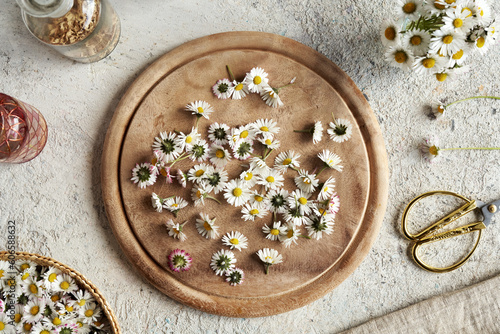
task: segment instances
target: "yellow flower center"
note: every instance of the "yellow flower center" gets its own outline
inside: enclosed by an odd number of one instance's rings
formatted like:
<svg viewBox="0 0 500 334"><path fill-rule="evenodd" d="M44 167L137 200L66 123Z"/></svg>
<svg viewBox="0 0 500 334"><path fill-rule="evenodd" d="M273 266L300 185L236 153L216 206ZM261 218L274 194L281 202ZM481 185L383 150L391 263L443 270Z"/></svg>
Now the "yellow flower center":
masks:
<svg viewBox="0 0 500 334"><path fill-rule="evenodd" d="M225 157L225 154L223 150L219 149L216 152L216 157L220 159Z"/></svg>
<svg viewBox="0 0 500 334"><path fill-rule="evenodd" d="M59 295L53 295L52 297L51 295L51 300L54 302L56 302L60 300L60 299Z"/></svg>
<svg viewBox="0 0 500 334"><path fill-rule="evenodd" d="M263 200L263 197L259 195L255 195L254 197L255 201L260 202L264 201Z"/></svg>
<svg viewBox="0 0 500 334"><path fill-rule="evenodd" d="M410 40L410 43L415 46L417 46L421 44L422 40L423 39L419 36L412 36Z"/></svg>
<svg viewBox="0 0 500 334"><path fill-rule="evenodd" d="M23 325L23 329L27 331L30 331L32 327L32 325L28 323L26 323Z"/></svg>
<svg viewBox="0 0 500 334"><path fill-rule="evenodd" d="M177 208L179 205L177 203L173 203L171 206L175 208Z"/></svg>
<svg viewBox="0 0 500 334"><path fill-rule="evenodd" d="M0 278L3 278L4 274L4 270L0 270Z"/></svg>
<svg viewBox="0 0 500 334"><path fill-rule="evenodd" d="M57 326L61 324L62 322L59 317L55 317L52 321L53 324Z"/></svg>
<svg viewBox="0 0 500 334"><path fill-rule="evenodd" d="M167 171L163 168L160 170L160 172L163 176L167 177L168 175Z"/></svg>
<svg viewBox="0 0 500 334"><path fill-rule="evenodd" d="M436 75L436 79L441 82L445 81L447 77L447 74L445 73L437 73Z"/></svg>
<svg viewBox="0 0 500 334"><path fill-rule="evenodd" d="M26 263L22 264L20 267L21 271L23 271L31 267L30 266L30 265Z"/></svg>
<svg viewBox="0 0 500 334"><path fill-rule="evenodd" d="M33 315L37 315L39 312L39 306L34 306L30 309L30 313Z"/></svg>
<svg viewBox="0 0 500 334"><path fill-rule="evenodd" d="M438 154L438 149L435 145L429 148L429 153L435 156L439 155Z"/></svg>
<svg viewBox="0 0 500 334"><path fill-rule="evenodd" d="M391 41L395 39L396 35L396 31L395 31L394 27L387 27L384 33L386 39Z"/></svg>
<svg viewBox="0 0 500 334"><path fill-rule="evenodd" d="M479 11L480 15L480 16L484 16L484 13L483 8L482 10L479 6L478 9L480 12Z"/></svg>
<svg viewBox="0 0 500 334"><path fill-rule="evenodd" d="M239 244L239 240L236 238L232 238L231 240L230 238L230 243L234 245L238 245Z"/></svg>
<svg viewBox="0 0 500 334"><path fill-rule="evenodd" d="M326 186L325 186L323 190L323 192L327 192L329 188Z"/></svg>
<svg viewBox="0 0 500 334"><path fill-rule="evenodd" d="M321 215L323 215L323 214L325 211L325 209L321 208L319 209L318 210Z"/></svg>
<svg viewBox="0 0 500 334"><path fill-rule="evenodd" d="M99 327L103 324L101 322L97 321L95 322L94 323L95 328L96 327Z"/></svg>
<svg viewBox="0 0 500 334"><path fill-rule="evenodd" d="M265 262L269 263L273 263L274 261L272 257L270 256L266 256L264 260L265 260Z"/></svg>
<svg viewBox="0 0 500 334"><path fill-rule="evenodd" d="M453 22L453 24L455 28L459 28L463 26L463 20L459 18L456 18Z"/></svg>
<svg viewBox="0 0 500 334"><path fill-rule="evenodd" d="M65 308L68 312L72 312L74 309L72 306L66 305Z"/></svg>
<svg viewBox="0 0 500 334"><path fill-rule="evenodd" d="M442 10L446 8L445 5L441 4L439 0L435 1L434 2L434 7L438 9Z"/></svg>
<svg viewBox="0 0 500 334"><path fill-rule="evenodd" d="M10 279L6 281L8 282L7 283L10 287L15 286L16 282L14 279Z"/></svg>
<svg viewBox="0 0 500 334"><path fill-rule="evenodd" d="M46 330L43 330L39 333L42 334L50 334L50 332Z"/></svg>
<svg viewBox="0 0 500 334"><path fill-rule="evenodd" d="M442 40L444 44L451 44L453 41L453 36L451 35L447 35L443 37Z"/></svg>
<svg viewBox="0 0 500 334"><path fill-rule="evenodd" d="M237 91L239 91L243 89L243 84L241 83L237 85L236 85L234 89Z"/></svg>
<svg viewBox="0 0 500 334"><path fill-rule="evenodd" d="M407 56L405 52L401 51L397 51L394 56L395 61L400 64L406 62L407 58Z"/></svg>
<svg viewBox="0 0 500 334"><path fill-rule="evenodd" d="M151 163L152 165L156 165L158 161L158 159L157 158L153 158Z"/></svg>
<svg viewBox="0 0 500 334"><path fill-rule="evenodd" d="M247 138L249 134L250 133L246 130L242 131L240 134L240 138Z"/></svg>
<svg viewBox="0 0 500 334"><path fill-rule="evenodd" d="M177 234L179 234L180 233L179 229L175 228L173 228L173 232Z"/></svg>
<svg viewBox="0 0 500 334"><path fill-rule="evenodd" d="M288 165L293 161L289 158L288 158L284 160L283 159L282 165Z"/></svg>
<svg viewBox="0 0 500 334"><path fill-rule="evenodd" d="M262 78L259 76L255 76L253 80L253 82L255 85L259 85L262 81Z"/></svg>
<svg viewBox="0 0 500 334"><path fill-rule="evenodd" d="M22 315L20 313L17 313L16 315L15 313L14 320L17 324L18 323L21 321Z"/></svg>
<svg viewBox="0 0 500 334"><path fill-rule="evenodd" d="M442 114L443 114L445 110L444 111L444 107L440 105L440 106L437 107L437 111Z"/></svg>
<svg viewBox="0 0 500 334"><path fill-rule="evenodd" d="M212 229L212 228L208 222L206 220L203 225L203 227L204 227L206 231L211 231Z"/></svg>
<svg viewBox="0 0 500 334"><path fill-rule="evenodd" d="M463 50L459 50L459 51L454 54L453 54L452 58L455 60L458 60L462 58L464 54L464 51Z"/></svg>
<svg viewBox="0 0 500 334"><path fill-rule="evenodd" d="M434 67L435 65L435 60L431 58L427 58L422 61L422 64L425 68L429 69Z"/></svg>
<svg viewBox="0 0 500 334"><path fill-rule="evenodd" d="M37 294L38 292L38 288L36 284L31 284L29 287L31 293L33 294Z"/></svg>
<svg viewBox="0 0 500 334"><path fill-rule="evenodd" d="M270 234L274 235L276 235L274 236L279 235L280 231L277 229L271 229Z"/></svg>
<svg viewBox="0 0 500 334"><path fill-rule="evenodd" d="M272 143L273 142L269 139L266 139L265 142L266 145L270 146Z"/></svg>
<svg viewBox="0 0 500 334"><path fill-rule="evenodd" d="M204 109L202 107L198 107L197 109L198 113L202 114L203 112L204 114Z"/></svg>
<svg viewBox="0 0 500 334"><path fill-rule="evenodd" d="M242 194L242 189L238 188L235 188L233 191L233 195L236 197L240 197Z"/></svg>
<svg viewBox="0 0 500 334"><path fill-rule="evenodd" d="M204 174L204 170L200 169L201 170L196 171L195 176L198 177L202 176Z"/></svg>
<svg viewBox="0 0 500 334"><path fill-rule="evenodd" d="M480 48L484 47L485 43L485 38L481 36L481 37L478 38L476 42L476 46L479 48Z"/></svg>
<svg viewBox="0 0 500 334"><path fill-rule="evenodd" d="M446 0L444 1L448 4L452 4L456 2L456 0Z"/></svg>
<svg viewBox="0 0 500 334"><path fill-rule="evenodd" d="M251 209L253 210L250 210L250 214L252 215L256 215L259 214L259 210L255 209Z"/></svg>
<svg viewBox="0 0 500 334"><path fill-rule="evenodd" d="M307 178L304 177L303 180L304 183L307 184L311 184L311 180Z"/></svg>
<svg viewBox="0 0 500 334"><path fill-rule="evenodd" d="M303 205L307 204L307 199L303 197L300 197L298 200L299 203Z"/></svg>
<svg viewBox="0 0 500 334"><path fill-rule="evenodd" d="M408 2L410 3L406 3L403 7L403 11L407 14L410 14L414 12L415 12L416 8L416 4L411 2Z"/></svg>
<svg viewBox="0 0 500 334"><path fill-rule="evenodd" d="M253 177L253 173L249 172L247 172L245 177L243 178L247 181L248 181L252 179Z"/></svg>
<svg viewBox="0 0 500 334"><path fill-rule="evenodd" d="M287 236L289 238L293 237L294 233L294 232L291 228L289 231L288 229Z"/></svg>
<svg viewBox="0 0 500 334"><path fill-rule="evenodd" d="M196 195L199 199L200 197L201 199L202 195L200 191L199 189L196 193Z"/></svg>
<svg viewBox="0 0 500 334"><path fill-rule="evenodd" d="M89 309L84 312L84 313L86 317L92 317L94 315L94 311L91 309Z"/></svg>
<svg viewBox="0 0 500 334"><path fill-rule="evenodd" d="M189 143L187 144L191 143L193 138L191 137L193 136L187 136L185 140L185 143Z"/></svg>
<svg viewBox="0 0 500 334"><path fill-rule="evenodd" d="M275 182L275 180L273 176L268 176L266 179L267 182L271 183Z"/></svg>
<svg viewBox="0 0 500 334"><path fill-rule="evenodd" d="M80 306L84 306L86 304L86 300L84 299L82 299L76 303Z"/></svg>
<svg viewBox="0 0 500 334"><path fill-rule="evenodd" d="M50 274L48 278L49 282L53 283L56 279L57 278L57 274L55 273L51 273L53 274Z"/></svg>
<svg viewBox="0 0 500 334"><path fill-rule="evenodd" d="M266 126L263 126L259 129L264 132L268 132L269 130L270 129Z"/></svg>
<svg viewBox="0 0 500 334"><path fill-rule="evenodd" d="M26 274L23 274L21 278L22 280L26 280L30 275L29 273L24 273Z"/></svg>
<svg viewBox="0 0 500 334"><path fill-rule="evenodd" d="M4 330L5 328L5 324L4 323L0 321L0 330Z"/></svg>
<svg viewBox="0 0 500 334"><path fill-rule="evenodd" d="M64 282L60 283L60 288L64 290L67 290L68 289L70 285L67 281L62 281Z"/></svg>
<svg viewBox="0 0 500 334"><path fill-rule="evenodd" d="M467 17L471 17L472 15L472 10L470 8L466 7L464 7L461 12L464 13L466 11L468 11L468 13L466 17L467 19Z"/></svg>
<svg viewBox="0 0 500 334"><path fill-rule="evenodd" d="M83 327L83 323L79 321L75 323L79 326L77 327L81 327L79 328Z"/></svg>

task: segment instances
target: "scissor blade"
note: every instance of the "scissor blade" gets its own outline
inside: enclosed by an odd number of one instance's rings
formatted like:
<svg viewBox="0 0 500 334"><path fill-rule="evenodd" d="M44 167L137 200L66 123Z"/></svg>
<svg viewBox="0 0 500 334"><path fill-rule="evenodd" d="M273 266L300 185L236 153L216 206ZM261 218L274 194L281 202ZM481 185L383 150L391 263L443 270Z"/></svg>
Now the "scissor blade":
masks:
<svg viewBox="0 0 500 334"><path fill-rule="evenodd" d="M480 207L484 218L483 222L485 226L488 226L491 222L492 217L497 213L500 211L500 200L498 200L484 205Z"/></svg>

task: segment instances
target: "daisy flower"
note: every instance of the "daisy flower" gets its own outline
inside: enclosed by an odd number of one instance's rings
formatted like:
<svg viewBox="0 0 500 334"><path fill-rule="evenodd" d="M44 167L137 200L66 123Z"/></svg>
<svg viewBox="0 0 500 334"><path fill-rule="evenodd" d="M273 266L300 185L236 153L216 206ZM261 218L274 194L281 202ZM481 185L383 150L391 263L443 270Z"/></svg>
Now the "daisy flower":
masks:
<svg viewBox="0 0 500 334"><path fill-rule="evenodd" d="M471 16L469 16L470 12L466 10L464 12L462 6L458 6L453 10L448 10L442 19L445 27L453 29L458 32L464 35L468 33L470 29L475 25L475 19Z"/></svg>
<svg viewBox="0 0 500 334"><path fill-rule="evenodd" d="M98 303L86 303L84 306L79 309L79 314L84 323L88 324L92 324L100 318L102 311L102 309L96 304Z"/></svg>
<svg viewBox="0 0 500 334"><path fill-rule="evenodd" d="M51 287L51 285L55 282L56 282L57 277L63 273L55 267L49 267L49 268L42 276L44 284L47 287Z"/></svg>
<svg viewBox="0 0 500 334"><path fill-rule="evenodd" d="M232 250L236 248L240 251L248 247L248 238L244 236L244 235L237 231L231 231L222 237L222 243L227 246Z"/></svg>
<svg viewBox="0 0 500 334"><path fill-rule="evenodd" d="M95 303L95 298L86 290L79 290L75 293L73 293L73 295L76 301L75 302L79 307L83 307L86 303Z"/></svg>
<svg viewBox="0 0 500 334"><path fill-rule="evenodd" d="M469 54L468 50L470 49L466 47L465 50L463 49L460 50L451 56L447 65L447 67L452 68L456 66L454 65L462 66L467 58Z"/></svg>
<svg viewBox="0 0 500 334"><path fill-rule="evenodd" d="M426 161L430 163L435 162L439 155L439 141L437 137L433 136L431 137L425 138L424 141L419 147L423 157Z"/></svg>
<svg viewBox="0 0 500 334"><path fill-rule="evenodd" d="M445 55L450 56L461 50L465 47L465 35L459 32L456 32L453 28L444 26L439 30L434 31L429 48L432 52L432 53Z"/></svg>
<svg viewBox="0 0 500 334"><path fill-rule="evenodd" d="M194 116L195 114L198 118L203 117L207 119L209 119L209 115L214 111L210 104L209 104L205 101L196 101L186 105L186 109L187 111L191 111Z"/></svg>
<svg viewBox="0 0 500 334"><path fill-rule="evenodd" d="M397 2L396 9L398 18L399 17L404 17L405 19L414 20L418 19L420 15L420 11L422 6L422 2L421 1L413 0L398 0Z"/></svg>
<svg viewBox="0 0 500 334"><path fill-rule="evenodd" d="M290 150L286 152L280 152L276 158L274 168L282 172L286 171L289 167L292 168L296 169L300 167L300 162L297 160L299 159L301 155L300 154L296 154L293 150Z"/></svg>
<svg viewBox="0 0 500 334"><path fill-rule="evenodd" d="M75 282L73 278L67 274L62 274L57 276L56 280L53 285L53 289L57 292L57 291L62 292L65 294L71 293L79 289Z"/></svg>
<svg viewBox="0 0 500 334"><path fill-rule="evenodd" d="M267 209L258 204L252 203L254 204L245 204L242 209L241 212L243 214L242 218L246 221L253 221L257 218L261 218L265 216L268 212Z"/></svg>
<svg viewBox="0 0 500 334"><path fill-rule="evenodd" d="M229 142L231 148L234 148L240 140L244 140L250 142L251 142L255 139L256 135L256 133L254 129L251 125L252 124L246 124L248 125L241 126L237 128L232 128L230 131L228 138L228 144Z"/></svg>
<svg viewBox="0 0 500 334"><path fill-rule="evenodd" d="M195 206L204 205L205 205L205 198L212 197L210 197L205 184L202 184L197 187L193 187L192 190L191 198L193 201Z"/></svg>
<svg viewBox="0 0 500 334"><path fill-rule="evenodd" d="M175 272L188 271L190 268L192 264L192 258L189 253L188 253L183 250L179 249L174 249L168 256L168 264L170 269Z"/></svg>
<svg viewBox="0 0 500 334"><path fill-rule="evenodd" d="M248 159L251 155L253 153L254 149L251 142L246 140L237 140L236 144L233 149L233 154L235 158L240 160L244 160Z"/></svg>
<svg viewBox="0 0 500 334"><path fill-rule="evenodd" d="M56 326L55 330L57 334L67 333L68 334L77 334L79 331L79 327L76 323L69 319L65 321L65 322L58 326Z"/></svg>
<svg viewBox="0 0 500 334"><path fill-rule="evenodd" d="M259 141L260 142L264 145L265 145L267 149L274 150L279 148L280 147L280 143L279 140L275 139L271 136L267 136L267 137L260 138Z"/></svg>
<svg viewBox="0 0 500 334"><path fill-rule="evenodd" d="M300 212L300 210L290 209L288 209L283 215L286 222L290 224L294 224L296 226L300 226L305 223L306 217L305 215ZM311 207L315 207L314 203L311 202Z"/></svg>
<svg viewBox="0 0 500 334"><path fill-rule="evenodd" d="M325 214L320 216L314 215L310 216L308 220L306 221L305 226L309 236L310 237L317 240L321 239L324 233L329 235L333 232L333 228L334 222L330 214Z"/></svg>
<svg viewBox="0 0 500 334"><path fill-rule="evenodd" d="M406 71L410 70L414 61L414 56L408 51L404 48L398 45L392 47L392 46L387 49L385 56L386 60L391 66L399 68Z"/></svg>
<svg viewBox="0 0 500 334"><path fill-rule="evenodd" d="M438 72L442 70L445 65L446 59L443 57L441 57L437 54L428 54L421 57L416 57L413 66L413 68L417 74L433 74Z"/></svg>
<svg viewBox="0 0 500 334"><path fill-rule="evenodd" d="M466 66L451 68L446 68L443 70L435 74L436 79L440 82L442 82L448 79L449 80L453 80L461 76L469 71L469 67L467 64Z"/></svg>
<svg viewBox="0 0 500 334"><path fill-rule="evenodd" d="M336 142L341 143L345 141L349 140L352 134L352 125L350 121L346 119L335 119L332 114L333 122L328 123L330 128L326 131L330 135L330 139Z"/></svg>
<svg viewBox="0 0 500 334"><path fill-rule="evenodd" d="M278 251L274 249L265 248L260 250L256 253L261 261L263 262L265 269L265 274L268 274L269 270L269 267L276 264L282 263L283 261L282 255L278 253Z"/></svg>
<svg viewBox="0 0 500 334"><path fill-rule="evenodd" d="M447 109L447 106L442 102L438 100L438 101L432 103L431 106L431 110L433 115L437 118L439 118L443 116Z"/></svg>
<svg viewBox="0 0 500 334"><path fill-rule="evenodd" d="M329 213L335 217L335 216L338 212L340 207L340 199L337 193L333 193L330 198L329 203Z"/></svg>
<svg viewBox="0 0 500 334"><path fill-rule="evenodd" d="M160 198L157 194L153 192L152 195L151 200L153 208L158 212L161 213L163 208L163 199Z"/></svg>
<svg viewBox="0 0 500 334"><path fill-rule="evenodd" d="M290 195L287 199L289 209L292 210L298 211L301 215L309 214L311 212L312 208L312 201L309 200L310 195L309 193L305 193L298 189L293 192Z"/></svg>
<svg viewBox="0 0 500 334"><path fill-rule="evenodd" d="M485 55L488 50L490 45L487 42L486 34L482 34L475 40L474 45L474 49L478 50L482 55Z"/></svg>
<svg viewBox="0 0 500 334"><path fill-rule="evenodd" d="M174 161L178 157L182 151L182 149L177 140L177 135L173 132L160 132L159 137L156 137L152 146L153 151L158 151L162 154L158 158L166 163Z"/></svg>
<svg viewBox="0 0 500 334"><path fill-rule="evenodd" d="M41 298L44 293L44 287L42 286L43 282L41 281L36 281L35 277L31 278L31 277L22 282L22 287L24 295L31 299Z"/></svg>
<svg viewBox="0 0 500 334"><path fill-rule="evenodd" d="M337 170L337 171L342 172L343 166L339 165L342 161L338 155L332 152L331 152L327 149L318 154L318 157L325 163L325 167ZM319 173L315 175L317 176Z"/></svg>
<svg viewBox="0 0 500 334"><path fill-rule="evenodd" d="M318 122L315 122L314 126L309 129L303 130L294 130L294 132L299 133L309 133L312 135L313 139L313 144L315 144L321 141L322 140L323 132L323 126L321 121L316 121Z"/></svg>
<svg viewBox="0 0 500 334"><path fill-rule="evenodd" d="M176 196L165 201L163 205L163 207L171 212L177 217L178 211L184 208L188 205L188 202L182 198L178 196Z"/></svg>
<svg viewBox="0 0 500 334"><path fill-rule="evenodd" d="M199 184L204 180L206 179L206 170L207 172L209 166L207 164L201 163L203 164L196 165L194 166L188 171L187 176L188 181L195 182Z"/></svg>
<svg viewBox="0 0 500 334"><path fill-rule="evenodd" d="M178 169L177 172L177 179L180 185L184 188L186 188L187 184L187 174L186 174L180 169Z"/></svg>
<svg viewBox="0 0 500 334"><path fill-rule="evenodd" d="M403 46L407 49L411 51L413 55L423 56L427 53L429 46L431 37L429 33L423 30L415 29L404 34L402 42Z"/></svg>
<svg viewBox="0 0 500 334"><path fill-rule="evenodd" d="M475 17L477 21L481 24L487 24L491 22L491 18L492 14L490 6L488 2L484 0L475 0L475 13L476 13Z"/></svg>
<svg viewBox="0 0 500 334"><path fill-rule="evenodd" d="M224 197L230 205L232 205L236 207L241 206L246 203L249 199L251 192L244 181L237 179L233 179L227 183L226 189L224 191Z"/></svg>
<svg viewBox="0 0 500 334"><path fill-rule="evenodd" d="M299 172L299 176L295 177L294 180L297 187L301 190L306 193L310 193L314 192L316 187L317 187L319 182L315 174L310 174L308 171L304 170L300 170Z"/></svg>
<svg viewBox="0 0 500 334"><path fill-rule="evenodd" d="M200 234L204 237L208 239L214 239L219 235L218 231L219 227L215 225L215 222L216 218L210 219L208 215L204 213L200 213L200 219L196 219L196 227L199 233Z"/></svg>
<svg viewBox="0 0 500 334"><path fill-rule="evenodd" d="M54 333L53 329L54 327L52 324L44 322L40 322L36 324L31 328L31 333L34 334L49 334ZM87 333L91 332L90 331L86 332ZM0 333L2 333L1 330Z"/></svg>
<svg viewBox="0 0 500 334"><path fill-rule="evenodd" d="M202 162L206 161L209 155L209 151L208 146L205 140L201 139L191 147L188 152L192 161Z"/></svg>
<svg viewBox="0 0 500 334"><path fill-rule="evenodd" d="M227 137L229 133L230 127L223 123L218 124L220 123L215 122L209 126L208 135L209 138L214 144L219 145L224 145L228 143Z"/></svg>
<svg viewBox="0 0 500 334"><path fill-rule="evenodd" d="M278 238L280 242L282 242L285 247L290 247L292 243L293 243L297 244L297 240L300 235L298 228L295 224L290 224L289 222L286 226L286 229L284 233L279 235Z"/></svg>
<svg viewBox="0 0 500 334"><path fill-rule="evenodd" d="M251 195L249 200L250 204L255 204L261 207L265 205L266 201L266 200L265 196L257 191L253 191L253 192Z"/></svg>
<svg viewBox="0 0 500 334"><path fill-rule="evenodd" d="M287 208L287 202L286 200L289 195L288 191L282 188L280 189L272 189L268 192L266 196L267 198L268 207L270 211L277 214L286 212Z"/></svg>
<svg viewBox="0 0 500 334"><path fill-rule="evenodd" d="M12 321L7 314L3 313L0 313L0 334L15 334L16 332L15 326L12 325Z"/></svg>
<svg viewBox="0 0 500 334"><path fill-rule="evenodd" d="M257 176L255 174L254 176L253 170L249 170L251 169L244 171L240 174L240 179L245 182L247 187L250 188L251 188L256 184L257 180Z"/></svg>
<svg viewBox="0 0 500 334"><path fill-rule="evenodd" d="M268 171L261 174L256 177L257 179L257 184L265 186L266 191L267 190L272 189L276 189L283 186L284 180L284 178L282 174L278 171L273 169L269 169Z"/></svg>
<svg viewBox="0 0 500 334"><path fill-rule="evenodd" d="M24 307L24 314L21 321L33 324L41 320L42 319L46 304L45 299L41 298L31 298Z"/></svg>
<svg viewBox="0 0 500 334"><path fill-rule="evenodd" d="M205 186L208 192L213 191L215 195L224 190L227 185L228 177L228 173L223 169L215 168L210 165L206 173Z"/></svg>
<svg viewBox="0 0 500 334"><path fill-rule="evenodd" d="M451 6L448 4L443 0L429 0L427 4L425 4L424 9L425 11L431 15L436 15L438 16L447 12L445 11Z"/></svg>
<svg viewBox="0 0 500 334"><path fill-rule="evenodd" d="M260 174L265 173L270 169L269 167L263 159L259 157L252 157L250 160L250 168L253 172L255 174Z"/></svg>
<svg viewBox="0 0 500 334"><path fill-rule="evenodd" d="M233 84L229 79L225 78L217 81L215 85L212 88L213 94L219 99L226 99L230 97L231 91L232 86L233 88Z"/></svg>
<svg viewBox="0 0 500 334"><path fill-rule="evenodd" d="M137 183L140 188L143 189L154 184L157 179L157 175L153 171L153 165L149 163L136 164L136 165L132 170L132 176L131 180L135 183Z"/></svg>
<svg viewBox="0 0 500 334"><path fill-rule="evenodd" d="M229 271L235 268L236 259L234 253L231 251L222 249L212 255L210 266L214 270L216 275L223 276Z"/></svg>
<svg viewBox="0 0 500 334"><path fill-rule="evenodd" d="M329 199L332 194L335 187L335 178L331 177L323 184L323 185L318 195L318 200L320 201L324 201L328 199Z"/></svg>
<svg viewBox="0 0 500 334"><path fill-rule="evenodd" d="M244 98L249 92L247 88L244 84L245 83L234 80L233 82L233 86L230 90L231 95L230 93L232 99L238 100Z"/></svg>
<svg viewBox="0 0 500 334"><path fill-rule="evenodd" d="M213 144L210 149L209 155L210 159L210 162L214 165L219 168L221 168L225 167L230 160L230 155L228 151L224 148L223 147L216 144Z"/></svg>
<svg viewBox="0 0 500 334"><path fill-rule="evenodd" d="M261 93L264 88L268 86L268 75L262 68L256 67L257 68L252 68L250 72L246 74L246 78L242 81L250 93Z"/></svg>
<svg viewBox="0 0 500 334"><path fill-rule="evenodd" d="M260 119L255 121L255 122L251 124L255 131L256 135L264 135L262 136L269 135L269 134L274 135L279 133L280 129L277 125L277 122L276 122L271 119Z"/></svg>
<svg viewBox="0 0 500 334"><path fill-rule="evenodd" d="M189 151L195 143L196 144L201 138L201 134L199 133L198 132L196 128L192 127L191 132L187 134L180 132L177 136L175 140L176 143L180 149L180 153L184 150Z"/></svg>
<svg viewBox="0 0 500 334"><path fill-rule="evenodd" d="M263 87L260 93L262 98L267 105L276 108L283 105L283 103L280 98L278 92L278 90L269 86L264 86L266 87Z"/></svg>
<svg viewBox="0 0 500 334"><path fill-rule="evenodd" d="M262 227L262 231L266 234L266 238L270 240L274 241L278 240L279 236L280 235L286 233L286 227L282 225L280 221L275 221L272 226L273 227L269 227L267 224Z"/></svg>
<svg viewBox="0 0 500 334"><path fill-rule="evenodd" d="M400 38L400 27L391 19L384 19L383 23L382 24L380 33L381 37L381 40L384 46L394 46L399 44Z"/></svg>
<svg viewBox="0 0 500 334"><path fill-rule="evenodd" d="M230 283L233 286L242 284L244 281L245 276L243 270L239 268L235 268L231 270L226 272L226 281Z"/></svg>
<svg viewBox="0 0 500 334"><path fill-rule="evenodd" d="M176 223L174 223L172 219L169 219L165 224L168 230L168 234L174 238L174 239L178 239L182 242L186 240L187 238L186 234L182 231L184 226L187 222L187 221L182 224Z"/></svg>

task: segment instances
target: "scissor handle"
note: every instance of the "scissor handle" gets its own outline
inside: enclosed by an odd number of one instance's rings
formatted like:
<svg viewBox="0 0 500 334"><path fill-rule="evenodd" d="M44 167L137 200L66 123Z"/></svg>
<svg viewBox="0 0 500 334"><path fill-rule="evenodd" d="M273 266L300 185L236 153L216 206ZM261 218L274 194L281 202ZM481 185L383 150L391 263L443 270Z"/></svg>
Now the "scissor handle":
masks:
<svg viewBox="0 0 500 334"><path fill-rule="evenodd" d="M437 231L459 218L473 210L477 207L475 200L470 200L461 195L447 191L430 191L432 192L427 192L414 198L406 207L403 214L401 222L402 230L406 238L410 240L421 240L433 235ZM407 228L407 216L416 203L425 198L434 195L450 195L464 200L466 203L446 216L417 234L411 234Z"/></svg>
<svg viewBox="0 0 500 334"><path fill-rule="evenodd" d="M415 262L422 268L429 271L438 273L447 272L457 269L461 266L469 259L476 249L478 245L481 238L482 230L487 226L482 222L477 222L475 223L469 224L455 229L437 234L424 239L419 240L415 242L412 248L412 256ZM423 245L434 242L458 236L469 233L473 232L478 230L478 236L474 246L470 252L462 259L456 263L450 266L441 268L432 266L426 263L419 258L418 253L418 249Z"/></svg>

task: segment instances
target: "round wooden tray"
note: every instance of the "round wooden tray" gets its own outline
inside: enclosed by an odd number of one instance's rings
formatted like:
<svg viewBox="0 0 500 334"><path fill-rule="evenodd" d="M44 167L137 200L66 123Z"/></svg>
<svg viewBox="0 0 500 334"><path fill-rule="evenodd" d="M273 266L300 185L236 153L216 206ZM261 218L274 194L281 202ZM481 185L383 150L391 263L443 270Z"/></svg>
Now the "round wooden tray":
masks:
<svg viewBox="0 0 500 334"><path fill-rule="evenodd" d="M103 152L102 171L103 198L113 231L127 257L150 282L170 297L192 307L208 312L225 316L254 317L281 313L306 305L329 292L351 274L367 254L378 233L386 207L388 178L387 159L383 139L377 122L369 105L351 79L327 58L306 46L282 36L255 32L233 32L208 36L185 44L166 54L145 70L126 92L116 110L108 131ZM289 249L276 242L265 239L260 227L273 221L270 215L254 222L244 222L238 209L210 201L203 207L190 206L179 213L178 222L190 221L184 228L188 238L184 243L169 237L164 223L173 216L168 213L157 213L152 209L150 199L152 191L164 197L176 194L190 200L190 187L183 189L178 184L168 185L162 178L153 186L141 189L131 182L131 170L137 163L150 161L152 157L151 145L160 131L190 131L195 118L184 110L186 104L196 100L206 100L217 110L210 116L210 121L201 120L200 130L205 138L208 125L213 122L223 122L232 127L249 123L261 118L274 119L281 128L278 138L282 144L279 151L292 149L301 154L301 168L311 171L322 164L315 155L323 149L328 148L343 157L344 172L326 171L319 178L336 177L336 190L341 199L341 209L335 220L334 232L318 241L302 239ZM239 231L249 238L249 247L241 252L236 251L237 265L246 272L245 284L233 287L214 274L209 265L212 254L224 247L219 239L207 240L198 234L195 227L195 219L200 211L216 217L222 235L233 230ZM262 67L268 72L272 86L281 86L297 76L296 83L280 92L285 105L278 108L267 107L256 93L241 100L218 100L211 94L211 87L218 79L228 77L224 65L229 65L238 79L253 67ZM314 146L310 136L293 132L294 129L306 129L320 119L326 126L331 120L331 111L338 118L348 118L354 126L352 139L342 144L331 142L326 133L322 142ZM168 269L167 256L175 248L185 249L194 257L194 265L188 272L174 273ZM263 267L254 253L263 247L275 248L284 256L284 263L272 267L269 275L264 275ZM242 171L237 163L227 169L231 179ZM293 174L287 174L286 188L293 191ZM176 166L186 170L194 164L184 161ZM275 153L267 161L274 161Z"/></svg>

